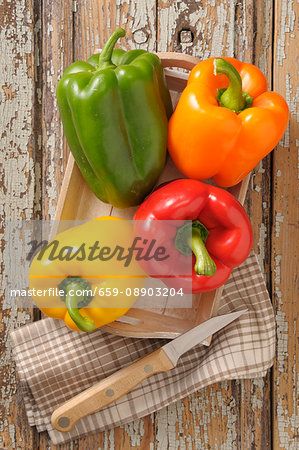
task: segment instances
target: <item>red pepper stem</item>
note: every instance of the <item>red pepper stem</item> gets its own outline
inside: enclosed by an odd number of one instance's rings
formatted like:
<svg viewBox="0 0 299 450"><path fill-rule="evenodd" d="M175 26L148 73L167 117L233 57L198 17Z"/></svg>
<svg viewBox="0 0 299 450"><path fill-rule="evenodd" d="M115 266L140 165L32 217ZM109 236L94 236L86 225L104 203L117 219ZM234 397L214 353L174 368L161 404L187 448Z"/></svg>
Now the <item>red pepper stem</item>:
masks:
<svg viewBox="0 0 299 450"><path fill-rule="evenodd" d="M76 291L82 290L81 282L73 282L69 283L66 290L65 301L68 313L73 321L81 331L90 332L95 329L95 324L90 318L82 316L77 306L79 301L83 299L76 295Z"/></svg>
<svg viewBox="0 0 299 450"><path fill-rule="evenodd" d="M118 28L110 37L106 43L99 57L99 63L96 69L96 71L100 71L107 68L114 68L115 66L112 62L112 54L117 40L125 36L125 30L121 28Z"/></svg>
<svg viewBox="0 0 299 450"><path fill-rule="evenodd" d="M214 74L217 75L223 74L226 75L229 81L229 86L218 97L218 101L220 105L236 112L239 112L246 108L246 104L242 90L242 81L240 75L233 65L224 59L220 58L215 58L214 63Z"/></svg>
<svg viewBox="0 0 299 450"><path fill-rule="evenodd" d="M216 265L215 263L209 254L202 238L201 230L192 226L192 237L190 240L189 244L196 258L196 262L194 267L195 271L198 275L210 276L214 276L216 272Z"/></svg>
<svg viewBox="0 0 299 450"><path fill-rule="evenodd" d="M205 244L209 234L209 232L205 226L197 219L190 223L189 221L179 228L178 228L175 240L175 248L186 256L191 256L192 252L193 252L196 258L196 262L194 268L195 271L198 275L211 276L215 275L216 271L216 265L206 249Z"/></svg>
<svg viewBox="0 0 299 450"><path fill-rule="evenodd" d="M192 227L192 236L191 241L189 244L195 256L196 260L194 267L195 272L199 275L204 275L208 277L212 277L216 272L216 265L210 256L202 239L200 229Z"/></svg>

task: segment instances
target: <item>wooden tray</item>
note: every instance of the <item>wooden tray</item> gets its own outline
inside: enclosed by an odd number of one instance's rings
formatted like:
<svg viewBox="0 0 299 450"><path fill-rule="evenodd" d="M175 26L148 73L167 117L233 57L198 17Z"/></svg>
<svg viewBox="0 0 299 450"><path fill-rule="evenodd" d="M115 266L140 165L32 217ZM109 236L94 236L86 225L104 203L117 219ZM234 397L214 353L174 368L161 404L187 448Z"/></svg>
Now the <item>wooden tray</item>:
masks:
<svg viewBox="0 0 299 450"><path fill-rule="evenodd" d="M216 315L223 288L222 287L214 291L202 294L193 294L192 301L193 307L176 309L166 307L159 309L152 310L132 308L119 320L107 325L103 329L111 333L124 336L150 338L174 338L191 328ZM125 210L119 210L98 200L84 180L71 154L70 155L65 173L61 191L58 202L55 220L88 220L103 216L115 216L132 219L137 208L129 208ZM199 61L196 57L174 53L158 53L165 69L166 78L171 94L174 107L187 82L188 72L173 70L173 68L185 69L189 72ZM157 184L174 179L184 177L175 167L169 156L166 165ZM250 174L242 182L228 190L243 204L245 198L249 180ZM211 339L206 342L207 346Z"/></svg>

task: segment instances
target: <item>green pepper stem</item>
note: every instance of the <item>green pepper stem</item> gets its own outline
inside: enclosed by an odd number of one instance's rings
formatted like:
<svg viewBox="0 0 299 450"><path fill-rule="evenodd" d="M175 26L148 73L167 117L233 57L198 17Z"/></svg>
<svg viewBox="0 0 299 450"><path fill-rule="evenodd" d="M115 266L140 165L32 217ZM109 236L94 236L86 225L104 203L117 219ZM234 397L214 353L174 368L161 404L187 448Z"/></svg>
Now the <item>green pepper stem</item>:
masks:
<svg viewBox="0 0 299 450"><path fill-rule="evenodd" d="M75 295L71 295L71 291L74 294L77 290L81 290L82 288L81 284L77 282L73 281L74 282L69 283L66 290L65 301L68 312L71 318L77 326L81 331L90 332L95 329L95 324L90 318L82 316L77 306L81 298Z"/></svg>
<svg viewBox="0 0 299 450"><path fill-rule="evenodd" d="M198 275L210 276L214 276L216 272L216 265L215 263L209 254L205 246L202 236L201 230L196 227L192 227L192 237L190 240L189 244L196 258L196 262L194 267L195 271Z"/></svg>
<svg viewBox="0 0 299 450"><path fill-rule="evenodd" d="M229 81L229 85L227 89L218 89L218 101L220 105L229 109L237 113L250 106L251 106L253 99L246 93L242 92L242 81L240 75L233 65L224 59L220 58L215 58L214 63L214 74L219 75L223 74L226 75Z"/></svg>
<svg viewBox="0 0 299 450"><path fill-rule="evenodd" d="M99 57L99 63L96 69L98 71L111 67L112 68L116 66L112 63L112 54L117 40L125 36L125 30L121 28L118 28L110 37L106 43Z"/></svg>

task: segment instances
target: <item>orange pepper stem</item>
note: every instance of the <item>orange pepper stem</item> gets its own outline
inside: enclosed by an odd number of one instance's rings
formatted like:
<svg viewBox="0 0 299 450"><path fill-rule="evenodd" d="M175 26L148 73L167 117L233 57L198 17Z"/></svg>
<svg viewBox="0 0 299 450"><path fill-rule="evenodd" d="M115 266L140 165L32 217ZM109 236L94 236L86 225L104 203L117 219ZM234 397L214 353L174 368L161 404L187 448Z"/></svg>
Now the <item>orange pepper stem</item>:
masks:
<svg viewBox="0 0 299 450"><path fill-rule="evenodd" d="M175 247L182 253L187 256L191 255L193 251L196 258L196 262L194 266L194 270L198 275L211 276L215 275L216 271L216 265L211 257L208 252L205 245L209 232L205 226L198 220L193 220L192 224L188 223L179 228L175 240Z"/></svg>
<svg viewBox="0 0 299 450"><path fill-rule="evenodd" d="M228 88L222 89L218 89L217 99L220 105L229 109L237 113L251 106L253 101L253 98L249 96L249 94L242 91L242 80L238 72L233 65L224 59L220 58L215 58L214 63L214 75L226 75L229 81L229 84Z"/></svg>
<svg viewBox="0 0 299 450"><path fill-rule="evenodd" d="M112 62L112 53L114 49L114 47L118 39L124 37L125 35L125 30L121 28L118 28L110 37L106 43L99 57L99 61L98 65L96 69L97 72L107 68L115 68L115 66Z"/></svg>

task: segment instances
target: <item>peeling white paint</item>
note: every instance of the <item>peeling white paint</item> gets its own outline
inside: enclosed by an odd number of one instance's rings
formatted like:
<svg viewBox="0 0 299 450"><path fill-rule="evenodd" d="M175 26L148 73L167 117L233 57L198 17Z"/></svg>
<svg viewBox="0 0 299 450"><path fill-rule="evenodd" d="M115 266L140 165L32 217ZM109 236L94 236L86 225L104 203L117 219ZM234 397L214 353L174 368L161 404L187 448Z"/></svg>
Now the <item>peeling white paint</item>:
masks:
<svg viewBox="0 0 299 450"><path fill-rule="evenodd" d="M281 255L276 255L275 258L275 267L274 271L275 275L275 279L274 280L276 285L280 285L281 281L281 272L280 267L281 259L282 259Z"/></svg>
<svg viewBox="0 0 299 450"><path fill-rule="evenodd" d="M285 99L289 107L290 115L295 117L298 124L299 120L299 110L298 106L299 100L299 87L297 86L294 88L291 82L291 77L288 72L285 76ZM280 142L280 145L285 148L289 148L290 144L290 123L289 123L286 131L283 137Z"/></svg>
<svg viewBox="0 0 299 450"><path fill-rule="evenodd" d="M211 410L211 414L215 413L216 409L211 405L215 405L215 392L210 389L210 395L205 395L208 389L203 389L200 393L190 396L189 410L192 415L194 432L195 441L195 445L199 448L204 448L207 443L208 443L209 439L207 431L210 420L207 420L207 414L204 420L204 411Z"/></svg>
<svg viewBox="0 0 299 450"><path fill-rule="evenodd" d="M227 417L227 431L226 435L228 441L220 446L220 450L230 450L237 449L237 443L236 441L237 437L236 426L237 418L235 406L236 406L235 398L231 397L230 403L228 403L222 398L220 391L217 395L218 403L222 410L222 417ZM221 387L224 391L228 389L228 382L221 382Z"/></svg>
<svg viewBox="0 0 299 450"><path fill-rule="evenodd" d="M226 44L225 48L226 48L225 56L234 56L235 48L235 10L236 6L235 1L229 1L228 6L229 13L228 14L228 20L227 33Z"/></svg>
<svg viewBox="0 0 299 450"><path fill-rule="evenodd" d="M276 58L280 66L283 66L283 61L286 57L285 48L286 50L286 40L288 33L293 32L294 30L296 17L295 12L293 9L294 4L294 0L281 0L281 11L278 13L280 17L280 26L278 29L279 34L277 38L277 51Z"/></svg>
<svg viewBox="0 0 299 450"><path fill-rule="evenodd" d="M251 406L253 410L254 411L258 410L262 410L264 405L264 400L262 395L264 391L264 387L265 383L264 378L257 378L252 380L251 385ZM261 394L261 396L255 395L253 395L257 392Z"/></svg>
<svg viewBox="0 0 299 450"><path fill-rule="evenodd" d="M112 430L105 431L103 434L103 450L107 450L114 449L115 447L114 433L114 429L110 429Z"/></svg>
<svg viewBox="0 0 299 450"><path fill-rule="evenodd" d="M63 134L56 131L63 128L60 122L56 97L55 93L58 80L62 75L64 67L64 54L62 46L62 42L60 42L60 52L56 53L51 51L50 55L53 56L53 59L49 57L47 61L46 76L46 82L43 86L42 98L44 109L44 134L43 145L47 163L44 169L44 177L45 183L44 188L44 192L47 202L47 206L46 217L53 218L56 211L57 200L59 193L59 185L57 177L58 173L57 169L62 170L63 163L59 169L55 163L58 159L58 155L62 156L63 152ZM64 23L63 8L61 8L61 21L56 25L52 22L48 24L47 29L47 46L50 48L57 46L57 41L63 34ZM49 98L51 102L51 107L49 107Z"/></svg>
<svg viewBox="0 0 299 450"><path fill-rule="evenodd" d="M15 24L7 25L6 29L2 28L0 37L1 53L3 59L0 65L0 75L3 85L11 86L13 95L6 99L3 89L0 89L0 111L2 135L1 140L0 163L5 169L3 173L4 177L0 192L0 217L9 220L19 219L22 212L25 219L31 218L34 195L34 165L29 150L31 142L32 118L33 80L28 77L28 67L26 56L31 54L32 50L31 43L32 31L30 27L23 25L23 20L25 9L25 1L16 1L14 17ZM31 185L28 187L28 175L30 171L32 179ZM18 62L17 66L13 63L18 56ZM19 39L10 39L16 34Z"/></svg>
<svg viewBox="0 0 299 450"><path fill-rule="evenodd" d="M145 29L148 33L148 39L144 42L140 42L136 47L136 42L134 38L130 39L127 35L127 42L128 48L142 48L151 51L156 51L156 35L155 31L156 5L153 0L138 0L128 1L116 0L116 23L119 27L129 22L129 28L132 35L138 31L142 31L143 34ZM124 4L128 4L128 8L123 8Z"/></svg>
<svg viewBox="0 0 299 450"><path fill-rule="evenodd" d="M0 77L1 81L0 94L1 137L0 148L0 165L3 169L3 176L0 191L0 214L1 220L5 228L5 221L12 220L28 219L32 218L34 203L38 201L39 191L33 187L40 181L35 179L35 175L41 167L33 162L32 151L34 144L32 133L33 123L32 119L33 101L34 94L33 85L36 74L31 66L31 55L34 54L32 17L25 0L16 0L11 6L9 15L3 19L4 26L0 30ZM0 362L0 370L4 383L1 389L0 401L3 414L0 418L0 430L6 435L5 442L9 448L16 448L16 425L10 415L16 389L15 370L12 361L9 332L30 320L28 311L21 312L16 309L11 309L4 311L5 305L2 305L2 325L3 331L1 339L2 356ZM0 256L0 263L3 268L0 291L2 295L5 288L5 267L9 267L10 257L7 244ZM36 30L40 24L36 24L35 29Z"/></svg>
<svg viewBox="0 0 299 450"><path fill-rule="evenodd" d="M141 446L141 440L144 435L144 422L142 419L140 420L137 419L121 427L122 428L123 428L130 438L130 443L131 447Z"/></svg>
<svg viewBox="0 0 299 450"><path fill-rule="evenodd" d="M224 4L220 3L221 4L217 6L217 23L215 27L214 27L212 43L211 50L211 56L219 56L223 55L223 48L224 50L223 39L225 30L225 26L227 21L227 10Z"/></svg>
<svg viewBox="0 0 299 450"><path fill-rule="evenodd" d="M247 20L246 6L246 2L236 2L236 6L234 7L238 7L241 12L241 18L240 23L236 22L237 31L235 34L235 46L238 50L238 57L241 61L245 60L245 55L246 51L248 48L248 31L246 25L248 21Z"/></svg>
<svg viewBox="0 0 299 450"><path fill-rule="evenodd" d="M278 310L276 315L277 331L277 367L279 372L285 373L286 367L286 362L288 358L288 332L289 328L288 323L286 319L286 314L283 312Z"/></svg>
<svg viewBox="0 0 299 450"><path fill-rule="evenodd" d="M272 12L273 8L271 0L265 0L261 6L262 11L258 11L258 14L263 14L263 29L259 31L263 31L261 51L258 62L258 66L266 76L268 74L267 57L272 40L271 31L272 16Z"/></svg>
<svg viewBox="0 0 299 450"><path fill-rule="evenodd" d="M275 235L278 239L280 235L280 226L284 221L284 217L280 212L276 212L275 215Z"/></svg>
<svg viewBox="0 0 299 450"><path fill-rule="evenodd" d="M179 442L177 438L176 425L182 415L182 408L184 407L182 402L178 402L160 410L156 414L156 419L157 423L156 430L156 446L157 450L163 450L167 448L178 449L179 447ZM181 448L185 450L185 445Z"/></svg>
<svg viewBox="0 0 299 450"><path fill-rule="evenodd" d="M14 424L9 424L8 427L8 429L11 441L11 448L16 448L16 428Z"/></svg>
<svg viewBox="0 0 299 450"><path fill-rule="evenodd" d="M257 173L263 174L264 172L265 174L265 170L263 166L263 160L262 160L258 163L257 168Z"/></svg>
<svg viewBox="0 0 299 450"><path fill-rule="evenodd" d="M24 311L21 312L16 309L12 309L6 313L8 314L2 317L2 322L5 331L3 337L0 341L1 348L3 349L3 356L0 361L0 370L3 375L5 374L4 379L5 384L1 388L0 404L4 411L4 415L1 414L0 419L0 429L3 433L7 428L11 441L11 448L15 448L15 438L16 432L14 423L10 423L7 419L10 413L10 407L13 402L16 390L16 384L14 364L12 362L12 351L9 338L9 334L13 329L30 321L30 316Z"/></svg>
<svg viewBox="0 0 299 450"><path fill-rule="evenodd" d="M257 256L258 258L259 264L263 273L265 273L265 251L267 239L267 229L264 223L261 223L259 227L259 239L257 244L259 251Z"/></svg>
<svg viewBox="0 0 299 450"><path fill-rule="evenodd" d="M228 56L233 56L234 50L234 39L224 39L225 32L230 37L234 35L234 15L235 1L231 2L219 2L216 7L215 2L205 2L204 7L201 2L197 2L195 8L193 3L177 1L161 3L158 10L159 25L159 36L158 51L166 51L173 42L174 44L174 49L181 52L185 50L201 59L205 59L212 56L220 56L224 54ZM186 24L185 26L193 31L195 38L193 44L180 44L178 41L178 34L181 30L180 25L180 17ZM215 10L216 8L217 19L215 20Z"/></svg>

